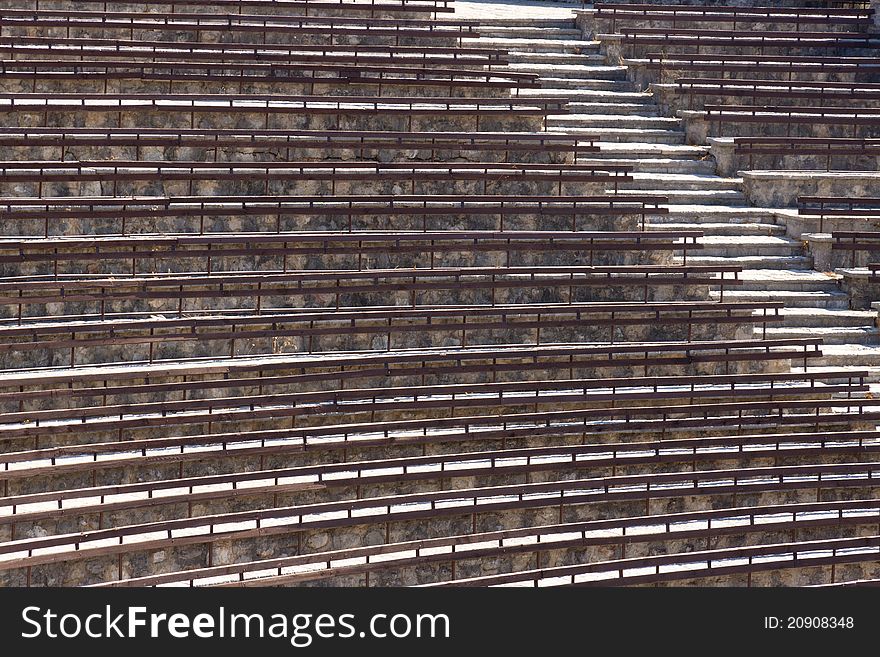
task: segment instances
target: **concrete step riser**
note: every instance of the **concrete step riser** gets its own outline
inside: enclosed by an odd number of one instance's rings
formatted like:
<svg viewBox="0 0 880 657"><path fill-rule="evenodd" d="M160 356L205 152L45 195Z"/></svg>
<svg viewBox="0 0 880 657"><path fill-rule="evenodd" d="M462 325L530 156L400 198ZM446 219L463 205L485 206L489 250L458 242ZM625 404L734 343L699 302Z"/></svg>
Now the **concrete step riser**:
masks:
<svg viewBox="0 0 880 657"><path fill-rule="evenodd" d="M560 40L581 40L583 36L580 30L571 28L557 27L537 27L533 29L519 27L515 28L506 28L501 26L481 25L478 31L481 38L502 38L525 39Z"/></svg>
<svg viewBox="0 0 880 657"><path fill-rule="evenodd" d="M701 224L709 224L726 223L735 226L742 224L755 223L769 223L766 218L757 216L750 216L744 212L742 216L725 216L721 217L707 216L701 219L694 218L693 216L681 216L671 212L669 215L650 215L648 218L649 223L661 225L670 223L679 224L688 224L693 225L695 229L701 229Z"/></svg>
<svg viewBox="0 0 880 657"><path fill-rule="evenodd" d="M730 206L726 207L710 206L695 212L690 209L678 208L672 205L667 214L649 215L648 222L656 223L699 224L703 223L718 224L724 223L731 224L773 224L778 223L775 215L741 206Z"/></svg>
<svg viewBox="0 0 880 657"><path fill-rule="evenodd" d="M749 245L721 247L712 245L714 246L704 246L700 251L700 256L710 256L730 258L754 256L759 257L763 256L794 257L801 255L802 251L796 247L757 245Z"/></svg>
<svg viewBox="0 0 880 657"><path fill-rule="evenodd" d="M848 297L840 298L836 296L824 296L820 294L797 297L788 296L781 292L776 293L768 292L766 296L762 295L758 296L738 293L739 286L736 291L727 290L724 294L724 300L730 302L775 301L780 301L784 303L786 308L808 308L828 310L848 310ZM720 298L720 292L714 291L710 293L713 298Z"/></svg>
<svg viewBox="0 0 880 657"><path fill-rule="evenodd" d="M578 158L577 163L597 166L610 165L631 166L635 173L682 174L692 174L699 175L709 173L705 164L698 161L686 160L674 160L670 162L632 159L598 158L591 152L590 157Z"/></svg>
<svg viewBox="0 0 880 657"><path fill-rule="evenodd" d="M790 281L784 281L770 280L766 281L754 280L743 280L738 289L743 291L766 292L778 292L782 294L786 292L804 292L827 293L839 292L838 286L833 283L821 283Z"/></svg>
<svg viewBox="0 0 880 657"><path fill-rule="evenodd" d="M687 262L692 265L736 265L748 269L771 269L775 270L798 269L812 269L812 258L804 256L800 257L774 257L764 256L735 258L731 257L727 258L723 257L708 256L702 255L690 255Z"/></svg>
<svg viewBox="0 0 880 657"><path fill-rule="evenodd" d="M684 134L677 131L654 130L646 131L610 131L606 129L601 131L601 137L604 142L625 143L636 141L640 143L676 145L684 145ZM596 134L596 128L564 126L554 126L548 122L548 129L556 131L567 132L574 134L578 132L582 134Z"/></svg>
<svg viewBox="0 0 880 657"><path fill-rule="evenodd" d="M758 236L762 237L769 236L780 237L785 235L784 227L775 225L751 224L692 224L678 223L656 224L652 222L647 224L647 230L701 230L707 236Z"/></svg>
<svg viewBox="0 0 880 657"><path fill-rule="evenodd" d="M628 184L620 184L620 189L637 193L641 191L648 192L653 192L666 197L670 205L687 205L691 204L710 205L721 205L730 206L739 205L746 206L746 199L738 192L730 192L722 190L705 192L695 191L685 194L679 190L657 186L646 187L632 186Z"/></svg>
<svg viewBox="0 0 880 657"><path fill-rule="evenodd" d="M866 383L880 383L880 371L869 371L868 375L861 379ZM843 377L830 379L822 379L829 385L842 385L850 382L850 379ZM793 369L798 369L803 372L804 365L804 361L800 360L794 360L790 362ZM825 359L821 358L810 360L810 370L814 369L814 363ZM861 393L852 393L854 398ZM851 383L858 383L858 380L853 379ZM841 399L846 399L844 395ZM815 365L816 368L821 366Z"/></svg>
<svg viewBox="0 0 880 657"><path fill-rule="evenodd" d="M545 40L537 44L529 44L527 47L513 43L509 44L488 39L477 39L469 41L465 40L464 46L471 47L484 47L505 49L509 52L561 53L574 55L581 54L600 54L597 47L570 45L567 41L561 40L556 41L552 40Z"/></svg>
<svg viewBox="0 0 880 657"><path fill-rule="evenodd" d="M842 367L854 365L855 358L858 359L857 365L861 368L875 367L880 368L880 354L860 354L856 357L852 355L849 354L845 355L827 355L809 360L810 367ZM880 370L876 373L872 373L871 377L865 381L871 383L880 382ZM793 360L791 364L795 367L803 367L803 361Z"/></svg>
<svg viewBox="0 0 880 657"><path fill-rule="evenodd" d="M626 189L643 190L668 190L672 192L681 192L685 191L704 192L708 195L713 195L717 192L725 192L719 196L740 203L744 197L741 198L741 185L737 182L721 178L709 178L697 180L669 180L662 177L637 178L626 184Z"/></svg>
<svg viewBox="0 0 880 657"><path fill-rule="evenodd" d="M638 130L658 130L677 131L680 126L680 122L662 117L618 116L614 115L610 116L586 114L573 114L569 116L561 115L554 115L548 118L548 123L555 125L562 125L582 127L611 128Z"/></svg>
<svg viewBox="0 0 880 657"><path fill-rule="evenodd" d="M542 76L538 78L541 88L520 90L519 95L530 95L543 96L561 94L571 101L591 103L645 103L646 99L640 93L633 91L632 84L624 81L604 80L584 80L553 78L553 76ZM645 104L647 108L653 104Z"/></svg>
<svg viewBox="0 0 880 657"><path fill-rule="evenodd" d="M849 344L870 345L880 343L880 333L875 329L869 329L861 330L857 328L845 329L831 333L819 331L814 328L768 328L766 338L770 339L791 338L812 338L821 337L824 344L835 345ZM755 328L755 336L759 338L762 334L761 328ZM852 360L844 364L853 365Z"/></svg>
<svg viewBox="0 0 880 657"><path fill-rule="evenodd" d="M651 117L659 116L659 112L657 107L651 104L627 103L577 102L579 101L569 102L569 110L573 113L579 113L588 114L592 113L601 114L630 115L648 116Z"/></svg>
<svg viewBox="0 0 880 657"><path fill-rule="evenodd" d="M538 81L541 86L533 95L546 95L548 90L556 90L561 89L566 90L566 97L572 100L587 98L591 99L599 97L598 91L604 94L608 92L630 94L634 93L631 83L626 81L610 79L584 79L573 77L556 77L549 72L545 75L541 73Z"/></svg>
<svg viewBox="0 0 880 657"><path fill-rule="evenodd" d="M550 28L576 29L576 23L574 19L554 18L529 18L526 25L521 18L495 18L481 17L479 21L480 26L484 25L504 27L505 26L513 28L522 27L535 28L533 27Z"/></svg>
<svg viewBox="0 0 880 657"><path fill-rule="evenodd" d="M609 80L627 82L626 73L618 69L598 66L581 66L571 69L553 68L539 64L526 63L507 66L507 70L511 72L536 74L542 77L567 79L583 81L596 80Z"/></svg>
<svg viewBox="0 0 880 657"><path fill-rule="evenodd" d="M516 51L512 52L508 51L507 60L512 63L559 64L571 64L580 65L592 63L598 63L600 64L604 62L604 56L597 53L543 53Z"/></svg>
<svg viewBox="0 0 880 657"><path fill-rule="evenodd" d="M570 95L572 107L584 107L584 113L593 112L600 114L623 114L623 110L637 108L640 114L646 112L643 116L648 116L650 112L659 112L657 106L643 98L637 92L619 91L606 91L591 94L587 89L573 89Z"/></svg>
<svg viewBox="0 0 880 657"><path fill-rule="evenodd" d="M861 320L846 317L838 318L822 316L787 316L781 326L787 328L826 328L841 327L860 328L864 330L872 330L873 326L865 323Z"/></svg>
<svg viewBox="0 0 880 657"><path fill-rule="evenodd" d="M575 41L559 39L530 39L526 42L512 37L489 37L485 36L478 38L462 38L462 47L495 48L506 50L510 52L532 52L582 54L599 54L599 46L593 43Z"/></svg>

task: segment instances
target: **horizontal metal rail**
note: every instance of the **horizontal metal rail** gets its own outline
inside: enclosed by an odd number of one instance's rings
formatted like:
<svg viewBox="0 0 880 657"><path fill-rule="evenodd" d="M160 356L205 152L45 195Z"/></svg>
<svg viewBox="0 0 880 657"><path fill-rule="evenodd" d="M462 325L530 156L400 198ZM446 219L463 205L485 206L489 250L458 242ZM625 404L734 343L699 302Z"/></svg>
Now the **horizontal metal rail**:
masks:
<svg viewBox="0 0 880 657"><path fill-rule="evenodd" d="M533 347L516 345L429 349L392 352L335 352L306 356L299 354L282 354L255 358L198 360L162 369L163 377L172 381L166 384L150 383L151 370L129 365L115 369L102 366L98 372L88 365L74 369L7 371L0 373L0 389L10 391L0 393L0 401L22 403L32 399L96 396L183 391L185 398L189 388L235 385L259 385L260 379L285 384L331 381L376 377L424 377L455 373L460 375L490 373L494 375L530 371L568 371L570 378L579 369L627 366L642 368L646 377L650 368L705 363L723 364L726 372L730 372L730 364L750 361L801 360L806 368L810 359L822 357L821 338L794 339L620 343L613 345L579 345L575 344ZM190 376L220 376L205 382L190 380ZM294 372L279 379L272 372ZM45 389L40 386L59 385L65 386ZM122 384L126 381L143 381L138 384Z"/></svg>
<svg viewBox="0 0 880 657"><path fill-rule="evenodd" d="M135 483L56 490L0 498L0 524L13 527L17 524L65 517L171 505L183 501L202 502L245 495L276 495L272 487L314 490L463 478L547 473L650 465L703 467L727 461L789 459L807 456L868 456L880 450L877 433L865 431L828 433L739 436L541 448L515 448L418 457L383 459L290 467L202 476L159 479ZM62 463L56 467L40 466L9 471L2 475L13 480L32 476L69 474L89 468L89 463Z"/></svg>
<svg viewBox="0 0 880 657"><path fill-rule="evenodd" d="M575 291L584 288L622 287L642 291L642 301L650 301L650 290L659 286L713 287L721 290L721 301L726 287L741 285L741 280L736 275L738 268L724 270L713 267L659 266L646 265L641 267L613 266L493 267L437 268L426 271L418 268L376 269L357 271L307 271L282 274L257 271L231 274L158 276L125 278L0 281L0 304L17 308L17 322L22 323L26 316L43 316L39 313L25 313L25 308L45 309L45 304L96 303L97 309L79 316L92 315L121 317L123 313L117 305L109 312L105 304L127 301L155 301L166 300L175 302L178 317L191 310L183 306L187 300L204 301L226 298L253 299L257 313L267 298L298 298L328 295L335 297L334 307L343 307L343 297L348 295L409 293L411 307L418 305L416 294L433 291L491 291L490 305L495 305L495 292L516 289L555 289L570 302L576 301ZM65 319L78 318L67 313Z"/></svg>
<svg viewBox="0 0 880 657"><path fill-rule="evenodd" d="M164 13L174 14L180 7L209 7L216 12L240 12L246 9L271 9L275 11L295 9L309 11L319 11L323 9L341 9L347 11L384 12L409 11L433 13L438 12L450 12L454 10L450 0L137 0L137 4L143 5L160 16ZM33 10L39 10L52 5L53 0L33 0ZM80 5L106 5L106 0L77 0ZM167 7L167 12L160 11Z"/></svg>
<svg viewBox="0 0 880 657"><path fill-rule="evenodd" d="M189 586L236 586L269 585L309 581L353 574L365 574L368 587L370 572L409 567L414 564L454 562L458 560L526 553L534 553L537 561L544 550L561 550L573 547L614 544L606 534L610 531L618 533L617 543L622 547L633 543L700 538L708 542L717 537L768 531L870 523L874 515L880 512L880 503L876 499L853 502L797 503L742 508L630 517L611 520L597 520L465 534L328 551L183 570L167 573L121 579L93 585L97 587L156 586L185 583Z"/></svg>
<svg viewBox="0 0 880 657"><path fill-rule="evenodd" d="M840 463L826 465L792 466L619 476L444 491L358 499L178 519L12 541L0 545L0 554L9 555L0 565L0 569L6 570L44 563L55 563L130 550L134 545L143 550L164 544L202 543L224 538L245 538L251 529L264 536L273 530L288 533L294 528L336 527L498 511L506 509L552 507L612 500L641 499L807 489L876 487L880 474L875 463ZM48 554L33 554L47 548L67 548ZM102 547L90 545L100 541L106 542ZM232 523L239 525L240 529L228 529ZM156 540L157 532L166 536Z"/></svg>
<svg viewBox="0 0 880 657"><path fill-rule="evenodd" d="M596 562L571 566L565 566L454 580L426 586L497 586L526 582L538 588L542 580L555 579L554 585L597 586L656 583L744 574L749 574L749 585L753 573L799 568L812 568L880 560L880 534L869 536L817 540L710 550ZM593 574L599 577L583 579L577 577ZM647 570L654 571L649 574L635 572Z"/></svg>
<svg viewBox="0 0 880 657"><path fill-rule="evenodd" d="M618 403L681 399L693 406L698 399L777 398L864 392L870 389L863 383L867 373L837 371L805 374L709 375L694 377L634 377L630 379L568 379L516 382L466 383L269 393L171 401L127 403L60 409L45 409L3 413L0 440L50 433L99 431L159 422L164 426L179 424L201 424L207 415L217 422L238 418L272 417L276 412L286 417L368 411L372 414L392 410L428 410L448 407L453 417L456 409L568 403L610 402L613 409ZM835 383L843 377L846 383Z"/></svg>
<svg viewBox="0 0 880 657"><path fill-rule="evenodd" d="M12 36L0 36L0 52L7 54L9 60L16 60L19 55L67 55L98 60L105 58L145 59L149 61L164 60L230 62L272 62L363 63L445 64L467 66L503 66L510 62L505 49L468 46L373 44L256 43L187 41L172 41L83 37L55 37L18 35ZM99 22L102 31L107 29L108 21L103 20ZM0 32L5 23L0 8ZM152 31L157 24L152 21L145 24Z"/></svg>

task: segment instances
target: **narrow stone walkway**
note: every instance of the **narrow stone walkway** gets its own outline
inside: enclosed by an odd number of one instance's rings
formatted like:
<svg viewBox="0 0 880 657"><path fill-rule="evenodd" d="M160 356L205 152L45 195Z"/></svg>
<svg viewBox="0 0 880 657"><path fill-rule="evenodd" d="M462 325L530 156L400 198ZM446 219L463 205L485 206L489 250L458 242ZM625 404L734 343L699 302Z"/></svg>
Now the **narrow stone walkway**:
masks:
<svg viewBox="0 0 880 657"><path fill-rule="evenodd" d="M500 47L509 50L512 70L539 74L542 88L520 92L524 94L563 96L570 99L570 114L548 116L549 131L601 136L600 151L582 156L579 163L631 165L635 179L619 193L664 195L669 198L669 214L649 217L649 226L673 229L698 229L704 231L703 251L688 258L690 264L722 264L743 266L742 287L725 293L726 300L783 300L785 321L767 330L767 338L822 337L827 359L814 363L819 366L871 366L880 382L880 348L874 312L849 310L848 296L839 290L839 275L812 270L813 261L800 241L788 237L778 209L751 207L742 191L742 179L718 177L707 146L687 145L679 118L662 116L652 94L639 91L628 81L626 66L609 66L600 50L600 42L585 40L575 23L573 10L581 4L545 3L538 5L524 1L503 5L492 3L493 13L484 16L479 2L456 4L459 17L481 18L480 38L469 39L467 45Z"/></svg>

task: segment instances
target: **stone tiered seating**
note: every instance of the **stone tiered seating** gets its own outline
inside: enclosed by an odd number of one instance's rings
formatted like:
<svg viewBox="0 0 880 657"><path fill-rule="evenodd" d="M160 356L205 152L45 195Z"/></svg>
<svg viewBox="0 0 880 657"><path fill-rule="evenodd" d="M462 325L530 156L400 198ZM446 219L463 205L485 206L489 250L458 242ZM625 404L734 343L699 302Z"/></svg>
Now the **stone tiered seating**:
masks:
<svg viewBox="0 0 880 657"><path fill-rule="evenodd" d="M14 225L18 235L71 235L92 233L129 234L162 232L167 224L176 233L224 232L246 225L250 232L304 229L313 221L319 221L338 230L375 229L380 226L402 230L437 230L445 225L474 226L480 229L502 231L508 228L539 230L575 230L587 226L608 230L620 226L645 227L646 215L663 216L665 198L639 195L616 196L514 195L337 195L332 196L274 196L122 197L13 197L0 200L0 216Z"/></svg>
<svg viewBox="0 0 880 657"><path fill-rule="evenodd" d="M601 107L646 101L569 21L451 20L446 2L429 0L165 0L127 4L18 0L0 11L0 50L7 55L0 138L0 584L11 585L547 584L615 576L614 582L827 583L870 577L876 561L876 461L880 415L866 369L816 367L826 356L822 335L786 335L787 301L747 296L754 283L742 243L712 226L687 225L682 216L746 213L738 180L707 185L709 160L678 170L695 151L671 127L677 119L631 113L611 122ZM838 32L808 13L784 12L776 23L849 42L871 13L841 12ZM786 266L795 247L766 221L752 227L775 265ZM719 10L722 23L765 25L770 18ZM713 214L706 198L737 204ZM625 150L645 129L654 141Z"/></svg>
<svg viewBox="0 0 880 657"><path fill-rule="evenodd" d="M818 24L825 28L842 27L846 29L857 27L864 29L871 25L873 18L873 9L861 9L810 7L758 6L734 6L667 3L662 2L646 4L596 2L594 6L594 19L600 27L608 27L612 33L619 27L630 24L670 24L674 27L684 25L711 25L720 24L733 29L750 30L755 24L762 25L807 26Z"/></svg>
<svg viewBox="0 0 880 657"><path fill-rule="evenodd" d="M354 131L151 128L130 130L122 128L98 129L84 128L0 129L0 153L8 154L6 159L46 160L53 156L63 162L71 156L89 160L110 156L141 161L143 153L162 149L168 159L176 158L183 149L200 149L214 162L240 158L245 153L256 156L267 151L281 155L288 161L306 160L317 156L325 159L392 160L474 160L482 162L534 162L542 160L557 163L574 163L580 154L598 152L595 135L574 136L544 132L528 133L378 132Z"/></svg>
<svg viewBox="0 0 880 657"><path fill-rule="evenodd" d="M42 44L46 49L63 51L72 47L104 45L111 39L117 47L157 48L168 44L162 40L150 42L157 33L183 46L236 48L246 44L270 46L269 50L277 50L276 46L335 45L369 49L378 45L411 46L413 51L460 45L460 38L479 36L476 25L467 21L408 19L388 19L313 15L273 16L240 13L222 14L182 12L162 13L129 11L115 12L68 10L20 10L4 8L0 10L0 35L5 45L23 45L26 53L28 44ZM47 28L52 29L56 36L45 37Z"/></svg>
<svg viewBox="0 0 880 657"><path fill-rule="evenodd" d="M724 102L738 104L748 101L754 104L771 103L799 105L807 103L813 105L854 108L872 107L880 97L880 84L848 82L776 81L738 79L678 78L672 87L662 88L658 85L654 87L662 102L671 109L699 109L707 104L717 105Z"/></svg>
<svg viewBox="0 0 880 657"><path fill-rule="evenodd" d="M389 193L394 187L412 194L485 194L490 193L513 194L520 191L526 194L571 194L568 183L580 183L588 193L601 193L606 185L614 187L630 179L628 166L610 165L600 169L591 165L569 164L487 163L443 163L427 162L414 165L406 162L383 163L369 162L217 162L175 161L171 163L117 160L73 162L13 161L0 162L0 190L7 194L14 189L31 189L34 196L77 195L79 190L91 188L87 183L96 183L99 189L112 190L112 196L136 193L147 182L160 184L164 192L191 196L207 185L223 194L242 194L260 186L264 195L271 191L284 194L311 191L309 184L327 183L332 193Z"/></svg>
<svg viewBox="0 0 880 657"><path fill-rule="evenodd" d="M322 580L334 575L343 574L364 585L382 585L382 571L428 564L449 564L452 569L457 565L501 554L533 552L539 561L541 552L569 547L606 546L613 543L602 531L623 529L625 537L617 546L622 555L635 544L681 538L683 531L690 537L700 537L707 541L728 535L740 536L785 526L775 524L784 513L802 528L815 528L839 522L857 524L877 512L877 502L840 502L753 507L741 510L742 516L732 516L726 511L702 511L674 514L657 514L611 521L604 520L551 524L531 529L517 529L459 535L451 537L330 551L313 555L276 558L232 565L205 568L190 572L132 578L107 584L113 586L232 586L287 585Z"/></svg>
<svg viewBox="0 0 880 657"><path fill-rule="evenodd" d="M193 83L203 84L207 92L217 92L230 85L236 85L239 92L246 87L259 88L267 86L287 93L317 95L338 90L341 85L366 90L380 90L384 94L395 95L401 91L424 90L426 95L467 95L475 89L485 94L494 91L507 93L537 86L533 76L493 72L460 71L447 69L394 66L294 63L179 63L175 62L133 63L120 60L83 63L80 59L66 60L17 60L0 64L0 88L7 90L20 88L33 92L68 92L78 89L93 91L102 89L122 91L135 85L146 90L161 91L164 87L170 93L191 88Z"/></svg>
<svg viewBox="0 0 880 657"><path fill-rule="evenodd" d="M455 11L449 0L140 0L132 3L123 3L141 11L159 15L180 14L182 8L210 14L240 14L250 11L271 16L292 14L310 16L347 16L353 13L372 18L380 18L387 14L405 17L410 14L418 18L430 18L435 14ZM34 10L54 6L61 10L78 9L88 5L95 11L110 7L102 0L11 0L7 8Z"/></svg>
<svg viewBox="0 0 880 657"><path fill-rule="evenodd" d="M780 105L705 104L703 111L694 112L694 124L687 127L694 133L708 129L712 135L723 136L732 132L737 136L815 136L815 127L820 126L828 136L857 138L876 136L880 123L880 109L874 106L842 107L811 105L804 106Z"/></svg>
<svg viewBox="0 0 880 657"><path fill-rule="evenodd" d="M659 84L674 84L679 78L720 78L726 80L745 78L784 82L805 81L809 82L824 81L848 82L875 81L880 66L875 57L811 55L748 55L736 54L725 49L719 49L710 54L648 52L644 58L629 58L625 60L632 80L641 88Z"/></svg>
<svg viewBox="0 0 880 657"><path fill-rule="evenodd" d="M237 127L243 124L257 129L286 128L423 131L428 130L542 130L547 114L565 109L565 100L532 96L525 98L440 97L314 96L278 96L255 94L119 94L111 95L82 93L18 94L0 93L0 106L8 120L35 127L65 127L54 123L67 115L78 123L86 121L127 128L149 128L159 121L190 128L201 126L206 128Z"/></svg>
<svg viewBox="0 0 880 657"><path fill-rule="evenodd" d="M737 171L756 169L821 170L864 170L871 171L880 169L880 139L868 138L770 137L734 137L709 140L719 173L732 176Z"/></svg>

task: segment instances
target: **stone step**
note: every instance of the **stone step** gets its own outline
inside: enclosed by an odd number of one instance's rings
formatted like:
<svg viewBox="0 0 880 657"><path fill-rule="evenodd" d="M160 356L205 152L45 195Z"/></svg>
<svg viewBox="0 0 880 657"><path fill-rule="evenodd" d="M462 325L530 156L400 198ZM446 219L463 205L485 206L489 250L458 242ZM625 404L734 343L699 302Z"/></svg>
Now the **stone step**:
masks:
<svg viewBox="0 0 880 657"><path fill-rule="evenodd" d="M650 195L663 196L667 198L669 204L686 204L690 203L734 205L739 204L745 205L747 200L741 192L734 190L696 190L661 188L652 188L648 185L638 185L634 187L627 183L621 183L618 194Z"/></svg>
<svg viewBox="0 0 880 657"><path fill-rule="evenodd" d="M840 276L815 271L805 268L793 268L789 270L750 268L739 273L740 285L737 291L759 291L774 294L783 294L788 292L811 293L840 293L839 282Z"/></svg>
<svg viewBox="0 0 880 657"><path fill-rule="evenodd" d="M867 366L863 367L855 365L846 365L832 366L828 365L818 366L814 366L812 363L823 359L811 359L809 367L805 369L802 360L793 360L791 369L792 373L802 374L806 372L811 373L834 372L841 372L842 376L822 380L829 384L844 384L850 380L845 375L846 372L859 373L866 372L867 374L862 381L867 384L875 384L880 383L880 366ZM880 391L872 388L871 393L877 398ZM859 383L853 379L852 383Z"/></svg>
<svg viewBox="0 0 880 657"><path fill-rule="evenodd" d="M588 127L625 129L668 130L675 130L680 128L681 123L679 119L667 117L618 114L586 114L576 113L572 110L570 114L552 114L547 116L548 125Z"/></svg>
<svg viewBox="0 0 880 657"><path fill-rule="evenodd" d="M660 158L630 159L607 157L601 157L599 153L588 153L577 159L577 163L598 166L604 165L625 166L631 166L634 172L653 173L686 174L707 174L714 170L714 166L706 162L695 160Z"/></svg>
<svg viewBox="0 0 880 657"><path fill-rule="evenodd" d="M786 237L774 236L744 235L708 235L698 239L698 243L704 245L699 254L699 256L716 256L728 258L759 256L797 256L802 254L803 248L801 243Z"/></svg>
<svg viewBox="0 0 880 657"><path fill-rule="evenodd" d="M601 128L600 133L603 142L618 142L637 141L641 143L672 144L683 144L685 139L684 133L677 130L642 129L632 128ZM597 135L597 127L562 125L551 125L548 121L548 127L552 128L554 132L563 132L571 134Z"/></svg>
<svg viewBox="0 0 880 657"><path fill-rule="evenodd" d="M600 148L600 152L591 155L591 157L621 157L637 159L658 158L664 158L697 161L706 156L704 164L711 167L714 173L714 162L708 158L709 148L702 146L695 146L683 144L669 144L626 142L618 142L600 141L596 143Z"/></svg>
<svg viewBox="0 0 880 657"><path fill-rule="evenodd" d="M692 191L708 191L712 190L725 191L740 191L742 186L742 180L738 178L724 178L712 175L676 174L651 174L634 172L632 181L627 183L626 187L630 189L666 189L677 192Z"/></svg>
<svg viewBox="0 0 880 657"><path fill-rule="evenodd" d="M782 327L824 327L828 328L841 327L858 327L870 329L875 327L877 312L840 309L793 307L782 309L781 314L786 318Z"/></svg>
<svg viewBox="0 0 880 657"><path fill-rule="evenodd" d="M534 63L526 62L524 63L511 63L504 69L510 72L525 73L533 73L543 77L562 78L572 78L586 80L596 79L619 80L626 80L626 67L591 64L566 64Z"/></svg>
<svg viewBox="0 0 880 657"><path fill-rule="evenodd" d="M488 37L466 38L461 39L461 47L494 48L511 51L538 52L557 52L581 54L586 53L599 53L599 42L575 39L516 38L508 36L506 37Z"/></svg>
<svg viewBox="0 0 880 657"><path fill-rule="evenodd" d="M689 204L673 204L668 206L669 212L663 215L651 215L649 220L653 223L724 223L777 223L775 212L771 209L753 207L746 205L708 205L696 203Z"/></svg>
<svg viewBox="0 0 880 657"><path fill-rule="evenodd" d="M616 115L624 115L659 116L659 109L654 105L643 103L614 103L574 101L569 103L568 108L572 113L581 114L604 114L611 112Z"/></svg>
<svg viewBox="0 0 880 657"><path fill-rule="evenodd" d="M571 101L602 103L611 103L626 102L639 103L650 100L650 96L633 91L632 83L627 81L609 80L593 80L587 81L572 79L555 78L551 77L538 77L542 87L538 89L522 89L517 92L519 96L564 96ZM587 83L590 87L583 87Z"/></svg>
<svg viewBox="0 0 880 657"><path fill-rule="evenodd" d="M727 257L696 255L689 255L687 261L690 265L739 266L745 269L775 269L779 270L802 269L812 268L812 257L808 256L745 256Z"/></svg>
<svg viewBox="0 0 880 657"><path fill-rule="evenodd" d="M822 346L822 356L809 361L811 371L814 367L846 367L857 368L880 367L880 345L876 344L852 343L839 344L830 343ZM797 359L792 364L798 364ZM804 363L800 361L800 366Z"/></svg>
<svg viewBox="0 0 880 657"><path fill-rule="evenodd" d="M822 338L824 344L831 345L862 345L877 344L880 338L880 331L874 327L771 327L767 326L766 339L817 338ZM756 327L754 332L757 338L763 334L762 327ZM846 364L854 364L853 360Z"/></svg>
<svg viewBox="0 0 880 657"><path fill-rule="evenodd" d="M785 236L785 227L776 224L750 223L733 224L729 223L702 223L698 224L688 223L667 223L655 224L648 222L648 229L661 230L701 230L707 236Z"/></svg>
<svg viewBox="0 0 880 657"><path fill-rule="evenodd" d="M522 27L539 27L576 29L576 22L574 18L545 18L529 17L528 19L518 18L487 17L480 14L479 21L479 25Z"/></svg>
<svg viewBox="0 0 880 657"><path fill-rule="evenodd" d="M626 80L606 79L583 79L575 77L555 77L551 75L540 75L537 82L542 86L536 91L527 89L519 90L519 95L530 95L525 92L533 92L532 95L551 96L563 96L570 100L575 100L581 98L585 94L630 93L633 89L632 84Z"/></svg>
<svg viewBox="0 0 880 657"><path fill-rule="evenodd" d="M530 27L519 25L494 25L482 23L478 30L481 38L532 39L538 39L545 40L550 39L577 40L581 39L583 35L581 31L573 27L539 26Z"/></svg>
<svg viewBox="0 0 880 657"><path fill-rule="evenodd" d="M569 53L547 52L508 51L507 60L512 63L563 64L563 63L574 64L595 63L601 63L605 61L604 55L597 53Z"/></svg>
<svg viewBox="0 0 880 657"><path fill-rule="evenodd" d="M818 309L822 308L832 310L847 310L849 306L849 296L843 292L819 291L777 291L745 290L734 288L724 292L723 300L733 302L782 301L788 309L801 308ZM709 293L712 298L721 299L721 292L713 290Z"/></svg>
<svg viewBox="0 0 880 657"><path fill-rule="evenodd" d="M492 15L481 11L478 18L478 24L481 29L485 26L499 29L504 28L510 29L515 28L533 29L535 28L578 29L575 18L572 14L564 15L557 14L555 15L541 16L537 14L533 16L520 16L516 14L498 15Z"/></svg>

